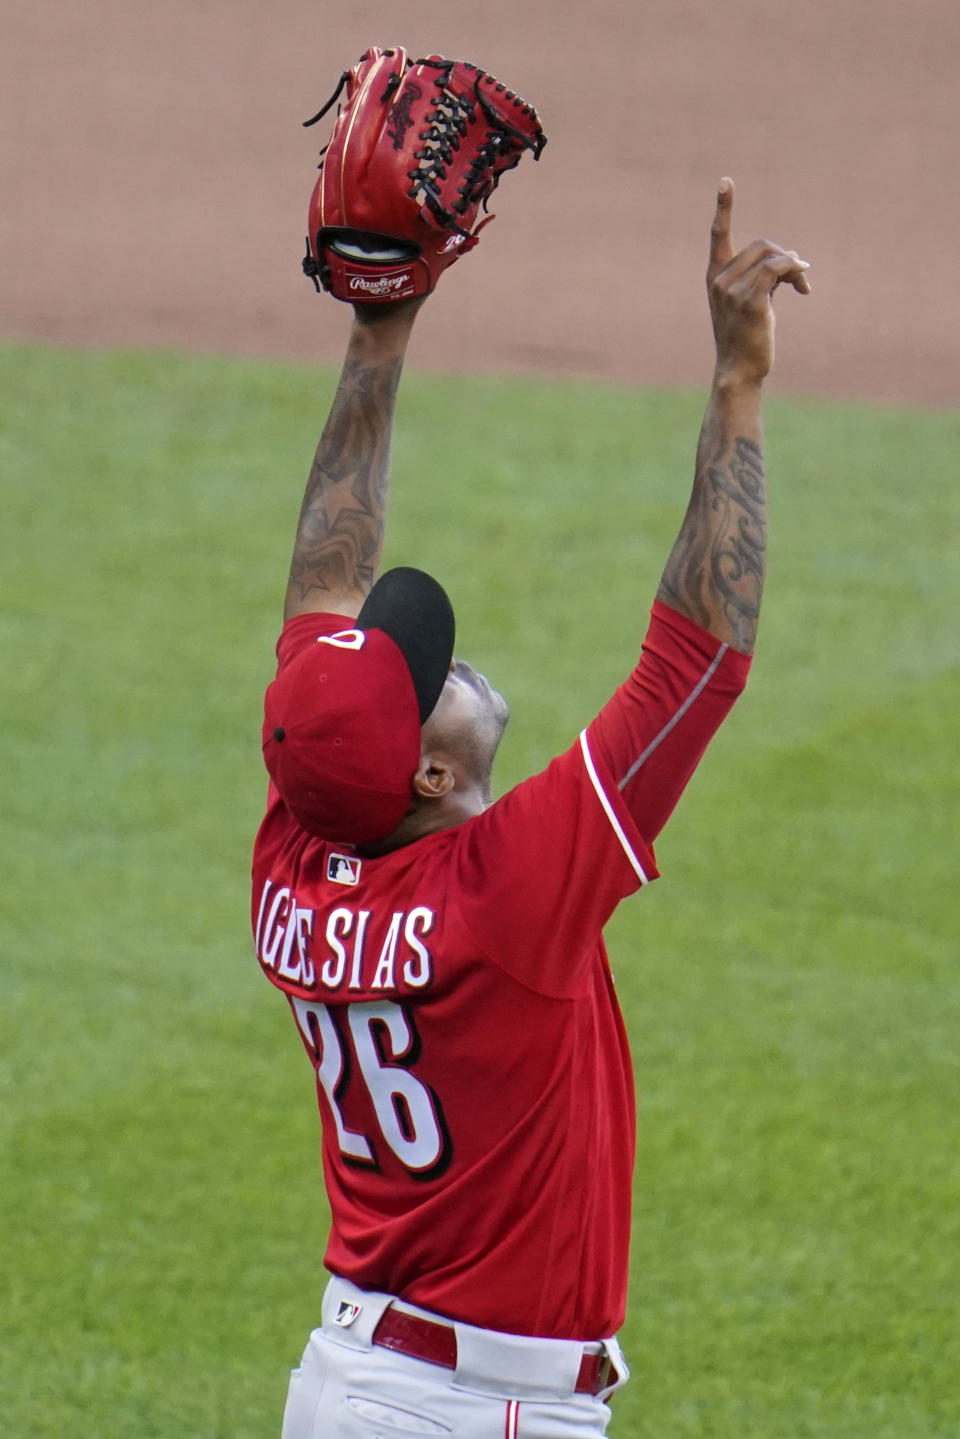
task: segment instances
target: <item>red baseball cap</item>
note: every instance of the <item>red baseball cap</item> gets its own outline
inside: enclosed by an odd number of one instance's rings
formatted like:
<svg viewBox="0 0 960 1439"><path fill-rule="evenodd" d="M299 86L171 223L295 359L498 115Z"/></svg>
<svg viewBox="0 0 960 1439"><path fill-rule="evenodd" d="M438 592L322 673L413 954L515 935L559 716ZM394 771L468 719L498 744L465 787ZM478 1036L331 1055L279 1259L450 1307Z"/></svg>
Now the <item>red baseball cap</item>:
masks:
<svg viewBox="0 0 960 1439"><path fill-rule="evenodd" d="M262 738L265 764L284 802L302 828L322 838L358 846L384 839L400 823L412 800L412 780L420 759L422 726L435 706L445 683L453 653L455 626L451 602L438 582L420 570L403 567L386 572L374 585L353 626L333 635L323 634L280 673L267 690Z"/></svg>

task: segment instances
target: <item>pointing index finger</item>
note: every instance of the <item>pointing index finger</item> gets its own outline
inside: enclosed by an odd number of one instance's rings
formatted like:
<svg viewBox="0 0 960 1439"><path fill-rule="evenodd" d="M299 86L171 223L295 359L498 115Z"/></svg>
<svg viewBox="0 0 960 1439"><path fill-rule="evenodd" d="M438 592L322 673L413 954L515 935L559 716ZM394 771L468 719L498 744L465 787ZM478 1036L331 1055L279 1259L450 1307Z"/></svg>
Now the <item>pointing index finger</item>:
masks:
<svg viewBox="0 0 960 1439"><path fill-rule="evenodd" d="M732 217L734 194L734 183L730 177L724 177L720 182L714 219L711 228L710 255L709 265L711 274L725 267L736 256L732 234Z"/></svg>

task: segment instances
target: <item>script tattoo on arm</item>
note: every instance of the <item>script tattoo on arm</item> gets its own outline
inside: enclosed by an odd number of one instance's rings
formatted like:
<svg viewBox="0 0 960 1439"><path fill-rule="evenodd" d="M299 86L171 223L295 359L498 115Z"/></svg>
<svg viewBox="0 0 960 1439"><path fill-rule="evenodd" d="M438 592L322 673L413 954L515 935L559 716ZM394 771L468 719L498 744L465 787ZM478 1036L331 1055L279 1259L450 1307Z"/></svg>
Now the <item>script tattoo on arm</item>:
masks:
<svg viewBox="0 0 960 1439"><path fill-rule="evenodd" d="M288 581L286 616L313 610L356 612L376 578L383 545L393 415L403 362L402 354L375 360L347 355L335 399L310 471L301 511Z"/></svg>
<svg viewBox="0 0 960 1439"><path fill-rule="evenodd" d="M755 644L765 573L766 531L766 503L763 453L759 425L753 426L754 438L738 433L711 406L701 431L693 490L686 516L662 577L657 598L744 653L752 653Z"/></svg>

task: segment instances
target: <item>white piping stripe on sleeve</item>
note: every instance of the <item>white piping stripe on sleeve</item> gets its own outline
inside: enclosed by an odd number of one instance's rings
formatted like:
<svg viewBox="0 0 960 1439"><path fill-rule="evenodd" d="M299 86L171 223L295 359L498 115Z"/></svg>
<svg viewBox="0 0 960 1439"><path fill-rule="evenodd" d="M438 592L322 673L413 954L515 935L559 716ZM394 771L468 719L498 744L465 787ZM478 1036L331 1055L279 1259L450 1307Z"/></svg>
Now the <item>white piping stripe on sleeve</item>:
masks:
<svg viewBox="0 0 960 1439"><path fill-rule="evenodd" d="M630 767L617 786L621 792L632 778L690 708L712 678L729 646L724 642L711 663L687 698L639 757Z"/></svg>
<svg viewBox="0 0 960 1439"><path fill-rule="evenodd" d="M600 781L592 759L585 729L580 733L580 743L589 777L613 829L631 865L642 884L649 883L648 878L614 811Z"/></svg>

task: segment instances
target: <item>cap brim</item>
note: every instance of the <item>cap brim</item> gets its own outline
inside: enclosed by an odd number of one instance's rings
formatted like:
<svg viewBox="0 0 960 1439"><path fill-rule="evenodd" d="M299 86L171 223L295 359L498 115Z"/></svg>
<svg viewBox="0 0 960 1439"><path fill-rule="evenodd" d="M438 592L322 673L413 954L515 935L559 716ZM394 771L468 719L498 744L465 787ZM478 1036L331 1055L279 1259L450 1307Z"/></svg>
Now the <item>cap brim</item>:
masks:
<svg viewBox="0 0 960 1439"><path fill-rule="evenodd" d="M409 567L397 567L383 574L373 587L355 622L359 630L380 629L391 638L403 654L410 672L417 698L421 725L425 722L436 705L449 672L455 641L455 620L451 603L443 587L425 572Z"/></svg>

